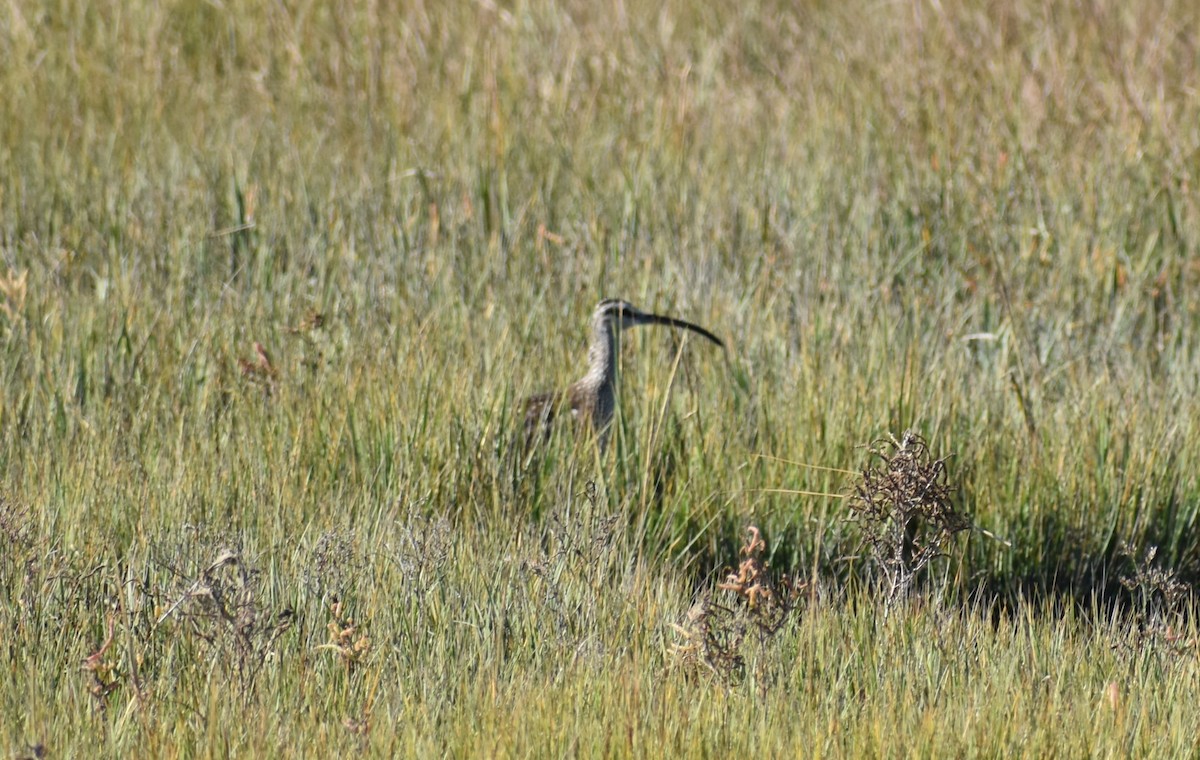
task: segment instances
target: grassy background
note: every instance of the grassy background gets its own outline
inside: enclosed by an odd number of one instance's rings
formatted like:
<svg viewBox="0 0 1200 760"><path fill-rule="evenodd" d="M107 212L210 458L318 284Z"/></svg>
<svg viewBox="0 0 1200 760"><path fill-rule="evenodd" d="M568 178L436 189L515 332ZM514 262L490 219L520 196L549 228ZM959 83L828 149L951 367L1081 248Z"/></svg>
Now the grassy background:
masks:
<svg viewBox="0 0 1200 760"><path fill-rule="evenodd" d="M1200 561L1200 433L1197 429L1200 123L1200 16L1193 4L879 3L414 3L12 2L0 11L0 522L0 750L206 756L240 753L572 754L727 753L1123 755L1191 752L1197 660L1144 642L1113 607L1122 544L1159 547L1156 564L1190 577ZM765 488L844 492L844 476L760 459L759 453L851 470L865 463L864 442L912 427L950 460L961 507L1012 547L972 534L935 570L937 599L888 617L854 584L856 535L839 500L768 493ZM625 340L620 429L607 459L558 445L528 471L516 474L511 452L523 394L566 384L582 372L588 313L606 295L695 320L729 339L730 356L647 329ZM834 590L748 657L748 677L734 683L675 667L672 626L735 554L748 522L767 531L775 567L812 571ZM239 563L214 570L247 618L229 621L186 591L227 550ZM115 690L99 698L80 662L101 648L111 620L114 636L97 672ZM242 370L257 341L269 352L273 378Z"/></svg>

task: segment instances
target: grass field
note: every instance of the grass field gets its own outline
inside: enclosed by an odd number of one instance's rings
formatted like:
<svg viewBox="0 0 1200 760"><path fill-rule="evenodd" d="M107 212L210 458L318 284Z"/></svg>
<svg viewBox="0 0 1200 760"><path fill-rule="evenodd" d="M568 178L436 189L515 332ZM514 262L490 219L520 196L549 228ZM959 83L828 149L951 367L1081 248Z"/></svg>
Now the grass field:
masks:
<svg viewBox="0 0 1200 760"><path fill-rule="evenodd" d="M1191 584L1200 574L1200 193L1200 5L1166 0L1138 3L741 2L292 2L13 0L0 8L0 602L0 751L10 757L451 756L1194 757L1200 666ZM850 518L872 443L911 429L924 438L974 528L947 537L906 596L889 595L869 524ZM530 463L519 459L522 396L568 384L583 372L590 311L606 296L701 323L727 340L729 353L649 327L625 335L617 431L605 453L562 432ZM750 525L761 529L766 549L740 554Z"/></svg>

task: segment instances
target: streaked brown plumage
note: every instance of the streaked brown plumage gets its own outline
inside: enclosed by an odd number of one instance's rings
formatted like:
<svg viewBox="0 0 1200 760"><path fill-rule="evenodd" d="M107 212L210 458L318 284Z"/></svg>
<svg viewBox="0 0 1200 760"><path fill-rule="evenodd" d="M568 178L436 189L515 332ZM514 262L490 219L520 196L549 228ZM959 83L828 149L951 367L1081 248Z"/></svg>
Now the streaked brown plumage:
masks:
<svg viewBox="0 0 1200 760"><path fill-rule="evenodd" d="M605 446L615 407L616 358L616 335L621 330L644 324L659 324L690 330L723 347L723 342L706 329L680 319L640 311L627 302L613 299L605 299L598 304L591 321L592 335L589 347L589 368L587 374L565 390L537 394L526 398L524 427L526 448L548 437L558 418L568 411L573 420L589 424L597 435L601 451Z"/></svg>

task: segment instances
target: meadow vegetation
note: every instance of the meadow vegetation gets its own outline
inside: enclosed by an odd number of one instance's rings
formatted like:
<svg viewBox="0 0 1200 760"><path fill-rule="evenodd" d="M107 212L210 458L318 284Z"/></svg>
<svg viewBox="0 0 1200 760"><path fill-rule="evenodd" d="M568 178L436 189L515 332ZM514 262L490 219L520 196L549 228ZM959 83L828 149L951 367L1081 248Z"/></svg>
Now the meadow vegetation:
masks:
<svg viewBox="0 0 1200 760"><path fill-rule="evenodd" d="M1182 756L1194 754L1200 680L1192 590L1200 564L1200 192L1200 5L1184 2L674 2L286 2L15 0L0 10L0 651L0 752L12 757L297 755L604 756ZM625 336L618 427L605 454L564 434L527 462L518 455L522 396L571 382L582 373L589 312L605 296L701 323L727 340L728 354L652 327Z"/></svg>

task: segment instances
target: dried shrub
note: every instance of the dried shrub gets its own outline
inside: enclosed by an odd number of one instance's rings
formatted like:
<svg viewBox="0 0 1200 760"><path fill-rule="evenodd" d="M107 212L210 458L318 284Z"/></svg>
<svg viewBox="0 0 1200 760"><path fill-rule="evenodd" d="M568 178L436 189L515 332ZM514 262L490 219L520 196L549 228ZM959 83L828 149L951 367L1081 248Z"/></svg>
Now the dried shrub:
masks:
<svg viewBox="0 0 1200 760"><path fill-rule="evenodd" d="M79 551L65 551L48 537L39 533L29 507L0 494L0 629L6 637L0 637L0 654L17 641L39 641L65 630L78 628L92 623L96 609L111 614L114 604L105 562L84 556Z"/></svg>
<svg viewBox="0 0 1200 760"><path fill-rule="evenodd" d="M1194 587L1180 579L1176 572L1156 566L1157 547L1150 547L1139 560L1136 548L1125 545L1120 551L1129 561L1132 571L1120 578L1120 584L1132 594L1137 616L1132 644L1138 648L1151 646L1176 654L1196 650L1198 642L1181 633L1187 613L1194 601Z"/></svg>
<svg viewBox="0 0 1200 760"><path fill-rule="evenodd" d="M865 544L869 547L871 558L881 574L881 584L888 606L906 596L918 574L933 560L945 554L946 547L954 535L971 527L971 521L954 507L952 500L955 490L948 482L946 458L933 458L924 439L909 430L898 440L893 436L870 444L868 450L875 464L866 466L847 503L854 519L860 524Z"/></svg>
<svg viewBox="0 0 1200 760"><path fill-rule="evenodd" d="M102 587L107 589L103 603L106 623L104 642L82 660L81 670L89 675L88 691L92 695L94 711L102 716L107 712L109 696L124 686L140 706L149 696L140 674L142 660L146 649L147 626L134 621L145 611L146 605L142 603L146 596L143 584L125 571L119 571L115 574L103 573L102 566L95 572ZM116 624L119 620L121 624L119 638Z"/></svg>
<svg viewBox="0 0 1200 760"><path fill-rule="evenodd" d="M747 641L753 641L761 653L782 629L804 598L809 585L785 574L773 578L763 557L768 548L757 527L749 525L747 542L739 552L743 558L737 569L727 573L724 581L717 584L716 591L723 592L720 602L714 600L713 592L705 592L689 610L682 621L671 626L679 638L672 648L676 663L689 676L701 671L708 671L723 685L732 685L741 681L745 674ZM764 660L760 660L756 673L761 689L769 686L771 680Z"/></svg>
<svg viewBox="0 0 1200 760"><path fill-rule="evenodd" d="M334 651L348 671L353 671L364 662L371 649L370 638L361 630L361 626L354 621L345 610L341 602L335 601L330 607L331 621L326 625L330 637L328 643L318 646L318 650Z"/></svg>
<svg viewBox="0 0 1200 760"><path fill-rule="evenodd" d="M431 636L432 623L440 602L448 596L461 595L461 591L451 579L454 574L444 569L450 559L456 537L451 521L443 514L426 514L420 502L408 504L406 516L393 522L391 539L385 544L382 554L394 567L400 578L390 583L396 608L405 612L401 617L408 621L402 626L415 641L424 642Z"/></svg>
<svg viewBox="0 0 1200 760"><path fill-rule="evenodd" d="M5 613L13 615L12 623L15 628L36 610L43 591L40 581L42 560L36 540L30 510L25 506L20 506L0 495L0 579L4 584L0 600L10 602ZM4 620L4 613L0 613L0 620Z"/></svg>
<svg viewBox="0 0 1200 760"><path fill-rule="evenodd" d="M231 680L237 683L244 697L251 693L257 676L274 655L276 642L293 627L294 611L286 606L273 615L265 603L261 572L247 564L238 551L226 549L202 569L190 572L171 564L169 568L186 588L172 596L177 600L156 620L156 628L174 616L181 619L186 631L207 644L210 654Z"/></svg>
<svg viewBox="0 0 1200 760"><path fill-rule="evenodd" d="M396 540L388 546L389 555L403 574L406 588L419 588L436 576L449 557L453 542L452 527L446 515L428 515L422 512L419 505L411 504L404 520L396 524L397 532Z"/></svg>
<svg viewBox="0 0 1200 760"><path fill-rule="evenodd" d="M366 556L357 548L359 541L355 531L328 531L322 534L309 553L307 565L303 573L303 582L306 589L320 597L344 600L354 592L367 567Z"/></svg>
<svg viewBox="0 0 1200 760"><path fill-rule="evenodd" d="M4 549L3 556L8 557L24 555L33 548L33 527L30 510L25 506L21 506L0 495L0 548Z"/></svg>
<svg viewBox="0 0 1200 760"><path fill-rule="evenodd" d="M624 569L621 562L623 515L600 509L595 482L588 481L583 493L589 508L573 512L567 508L556 509L548 517L548 525L534 554L523 559L519 567L520 579L526 586L527 597L536 601L539 618L546 617L545 633L553 635L561 648L573 650L577 657L598 660L606 650L605 643L595 635L595 625L604 594L611 589Z"/></svg>

